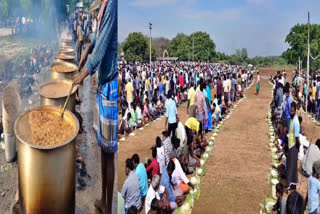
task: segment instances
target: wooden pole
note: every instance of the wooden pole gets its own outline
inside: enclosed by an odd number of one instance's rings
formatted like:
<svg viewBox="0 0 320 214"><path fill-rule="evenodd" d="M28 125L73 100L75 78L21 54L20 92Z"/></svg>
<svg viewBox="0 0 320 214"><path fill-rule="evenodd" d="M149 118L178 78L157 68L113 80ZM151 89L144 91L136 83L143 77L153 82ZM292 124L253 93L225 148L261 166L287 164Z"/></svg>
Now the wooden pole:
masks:
<svg viewBox="0 0 320 214"><path fill-rule="evenodd" d="M307 99L309 88L309 77L310 61L310 12L308 12L308 44L307 49L308 47L307 54L307 78L306 76L307 80L307 89L306 102L305 106L306 110L307 113L307 105L308 99Z"/></svg>
<svg viewBox="0 0 320 214"><path fill-rule="evenodd" d="M152 43L151 32L152 28L152 24L150 21L149 25L150 33L150 44L149 49L150 49L149 54L150 66L149 64L150 68L150 73L151 71L151 55Z"/></svg>

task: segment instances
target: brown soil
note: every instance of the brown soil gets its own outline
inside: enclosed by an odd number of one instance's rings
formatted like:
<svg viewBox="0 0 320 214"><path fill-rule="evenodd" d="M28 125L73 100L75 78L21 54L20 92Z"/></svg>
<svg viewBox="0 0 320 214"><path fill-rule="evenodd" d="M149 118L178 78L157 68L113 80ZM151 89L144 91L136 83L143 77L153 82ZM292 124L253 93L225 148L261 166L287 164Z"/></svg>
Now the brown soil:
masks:
<svg viewBox="0 0 320 214"><path fill-rule="evenodd" d="M71 88L71 84L70 84L63 82L51 82L42 86L40 90L40 94L45 97L52 98L59 98L68 96L68 94ZM76 89L73 89L73 93L75 90Z"/></svg>
<svg viewBox="0 0 320 214"><path fill-rule="evenodd" d="M35 145L48 146L53 146L58 145L64 143L69 140L74 136L76 131L75 126L65 119L60 117L59 115L53 112L41 110L33 110L22 117L20 122L21 126L18 126L18 130L20 131L22 138L26 139L29 142ZM28 127L28 130L25 130L25 127Z"/></svg>
<svg viewBox="0 0 320 214"><path fill-rule="evenodd" d="M255 95L255 89L254 85L248 90L245 93L247 97L234 111L230 119L226 121L221 131L216 138L215 144L211 158L206 165L207 173L201 180L200 187L201 191L199 200L195 202L193 213L258 213L259 209L259 202L263 201L268 194L269 190L267 182L267 177L269 166L271 159L271 154L268 148L268 128L265 121L266 114L268 110L271 99L271 85L265 80L261 80L261 86L259 96Z"/></svg>
<svg viewBox="0 0 320 214"><path fill-rule="evenodd" d="M76 71L77 67L76 65L70 64L60 64L58 63L54 65L50 68L54 71L57 72L66 72L64 73L72 72Z"/></svg>

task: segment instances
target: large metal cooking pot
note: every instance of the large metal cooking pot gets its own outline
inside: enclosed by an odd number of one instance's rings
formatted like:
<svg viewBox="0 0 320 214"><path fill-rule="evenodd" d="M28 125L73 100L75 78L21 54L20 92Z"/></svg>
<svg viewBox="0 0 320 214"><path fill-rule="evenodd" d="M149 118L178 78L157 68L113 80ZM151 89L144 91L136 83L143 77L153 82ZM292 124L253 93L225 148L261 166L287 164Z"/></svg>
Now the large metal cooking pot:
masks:
<svg viewBox="0 0 320 214"><path fill-rule="evenodd" d="M70 63L62 61L55 61L51 66L51 79L54 80L69 80L71 81L73 76L76 72L78 70L78 66L72 63ZM62 65L70 67L70 72L62 72L55 69L53 68L57 65Z"/></svg>
<svg viewBox="0 0 320 214"><path fill-rule="evenodd" d="M74 63L75 61L75 56L73 56L66 54L62 54L62 53L58 55L54 58L57 59L62 60L67 62Z"/></svg>
<svg viewBox="0 0 320 214"><path fill-rule="evenodd" d="M40 97L40 105L43 106L63 106L67 98L67 97L72 85L72 82L67 80L55 80L44 84L40 86L40 91L39 89ZM77 91L78 87L76 87L78 86L74 87L72 93L71 93L69 101L66 107L69 111L74 112L75 112L75 106L76 102L75 97L75 92Z"/></svg>
<svg viewBox="0 0 320 214"><path fill-rule="evenodd" d="M19 116L15 123L15 133L17 137L18 151L19 199L19 213L22 214L61 214L68 214L75 213L75 139L79 130L79 124L77 118L70 111L66 110L62 118L68 121L75 127L76 131L72 138L65 142L56 146L46 147L32 144L26 140L30 133L27 114L33 110L50 111L60 116L60 109L55 107L40 107L29 110Z"/></svg>
<svg viewBox="0 0 320 214"><path fill-rule="evenodd" d="M61 46L64 47L68 46L72 46L72 40L64 39L62 39L61 42Z"/></svg>
<svg viewBox="0 0 320 214"><path fill-rule="evenodd" d="M75 53L73 48L69 48L63 47L65 48L62 48L59 52L63 54L74 56L75 54Z"/></svg>

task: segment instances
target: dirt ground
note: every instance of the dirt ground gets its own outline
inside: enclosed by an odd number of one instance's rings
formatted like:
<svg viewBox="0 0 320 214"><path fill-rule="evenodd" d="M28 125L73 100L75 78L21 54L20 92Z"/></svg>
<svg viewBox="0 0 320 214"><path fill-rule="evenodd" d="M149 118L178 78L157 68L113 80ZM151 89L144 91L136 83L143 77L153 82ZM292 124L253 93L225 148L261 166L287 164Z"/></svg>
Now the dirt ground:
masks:
<svg viewBox="0 0 320 214"><path fill-rule="evenodd" d="M271 100L271 94L272 86L267 81L270 75L274 75L278 69L259 69L262 81L260 94L256 97L254 84L246 93L247 98L235 110L229 120L224 124L223 128L216 139L213 154L206 165L207 173L201 180L201 195L199 200L195 202L193 213L257 213L259 210L259 203L270 195L270 187L268 183L268 172L271 161L271 152L268 146L269 141L267 125L265 121ZM130 157L135 153L139 154L141 162L151 157L151 147L154 145L156 136L159 136L164 129L164 117L159 121L154 122L143 130L135 130L136 135L127 137L126 141L120 143L118 161L119 162L118 169L118 188L120 192L126 178L124 169L125 160ZM314 125L309 118L304 117L303 125L306 130L306 135L310 141ZM187 118L186 105L182 105L178 110L178 114L183 123ZM307 185L307 179L303 177L300 192L305 196ZM315 130L315 136L312 143L320 136L319 127ZM288 81L291 81L291 71L287 70ZM210 138L210 133L206 136Z"/></svg>
<svg viewBox="0 0 320 214"><path fill-rule="evenodd" d="M271 98L270 92L271 86L266 80L261 80L261 90L259 96L255 96L255 87L253 86L245 92L247 97L234 111L230 119L226 121L221 131L216 138L215 144L211 158L206 164L207 174L201 180L200 191L200 198L196 203L192 213L257 213L259 210L259 203L267 196L268 192L267 175L271 157L268 147L268 129L265 120L267 110L268 110Z"/></svg>

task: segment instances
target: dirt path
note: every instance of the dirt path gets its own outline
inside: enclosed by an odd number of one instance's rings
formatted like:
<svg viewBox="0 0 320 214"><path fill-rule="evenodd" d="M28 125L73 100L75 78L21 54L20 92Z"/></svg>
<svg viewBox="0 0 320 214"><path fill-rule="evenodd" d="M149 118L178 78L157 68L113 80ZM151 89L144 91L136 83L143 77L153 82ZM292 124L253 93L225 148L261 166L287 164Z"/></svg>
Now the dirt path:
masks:
<svg viewBox="0 0 320 214"><path fill-rule="evenodd" d="M265 120L267 110L268 110L271 98L271 85L266 81L262 79L261 86L261 91L259 96L254 95L256 87L252 86L246 93L247 98L236 108L229 120L225 122L222 130L216 138L216 141L211 158L206 165L207 173L201 180L201 191L199 200L195 202L193 213L257 213L259 210L259 203L267 196L268 192L267 175L271 156L267 144L268 143L267 126Z"/></svg>

